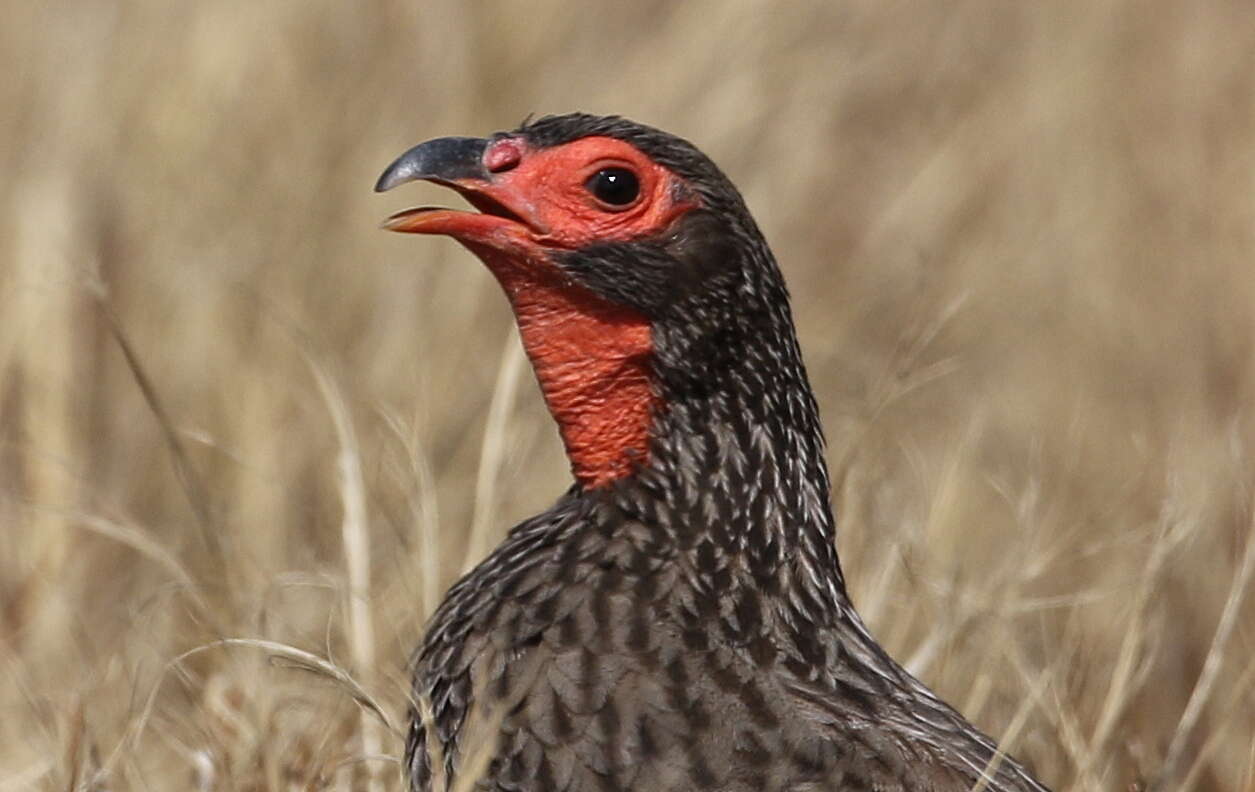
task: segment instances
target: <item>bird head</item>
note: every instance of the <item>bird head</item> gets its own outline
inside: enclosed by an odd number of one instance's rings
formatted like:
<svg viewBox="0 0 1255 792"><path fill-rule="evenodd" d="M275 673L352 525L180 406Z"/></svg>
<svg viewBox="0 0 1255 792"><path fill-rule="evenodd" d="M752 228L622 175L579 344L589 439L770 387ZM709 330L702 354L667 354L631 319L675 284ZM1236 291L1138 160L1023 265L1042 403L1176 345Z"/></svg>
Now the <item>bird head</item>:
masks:
<svg viewBox="0 0 1255 792"><path fill-rule="evenodd" d="M446 185L461 194L477 212L425 206L397 212L383 224L392 231L451 236L482 260L503 287L548 406L558 424L577 481L586 488L602 487L649 466L652 448L677 402L709 399L748 364L755 369L739 379L772 377L771 357L795 357L796 347L783 284L769 251L735 187L705 155L681 138L620 118L573 114L547 117L487 138L448 137L423 142L403 154L386 169L375 187L379 192L416 179Z"/></svg>

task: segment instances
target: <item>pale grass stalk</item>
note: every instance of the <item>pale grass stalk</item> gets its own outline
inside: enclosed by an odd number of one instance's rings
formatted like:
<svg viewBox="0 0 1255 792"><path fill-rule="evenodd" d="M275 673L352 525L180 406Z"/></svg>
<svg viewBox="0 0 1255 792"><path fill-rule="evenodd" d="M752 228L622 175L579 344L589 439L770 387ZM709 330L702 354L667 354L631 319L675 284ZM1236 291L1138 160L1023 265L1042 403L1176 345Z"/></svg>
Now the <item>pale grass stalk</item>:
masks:
<svg viewBox="0 0 1255 792"><path fill-rule="evenodd" d="M910 341L901 360L884 372L891 378L890 395L883 401L886 406L931 382L952 373L958 369L958 361L953 358L944 358L927 365L919 364L923 356L953 319L959 315L971 296L971 290L963 290L953 297L923 325Z"/></svg>
<svg viewBox="0 0 1255 792"><path fill-rule="evenodd" d="M1053 707L1042 706L1040 710L1050 719L1056 734L1060 735L1063 747L1075 765L1080 765L1089 755L1085 737L1080 720L1074 713L1067 710L1060 695L1062 685L1055 684L1048 687L1053 699ZM1037 673L1031 668L1018 641L1011 638L1003 643L1013 667L1025 684L1031 684ZM1059 653L1052 659L1048 671L1054 677L1058 677L1058 669L1070 667L1081 643L1074 641L1059 641Z"/></svg>
<svg viewBox="0 0 1255 792"><path fill-rule="evenodd" d="M879 420L897 401L917 389L958 369L957 363L950 359L945 359L926 366L919 365L919 360L943 329L960 311L967 298L965 293L949 302L915 333L906 332L899 337L893 354L871 390L871 408L866 419L845 445L832 467L831 488L835 498L841 498L854 460ZM892 581L896 578L900 556L891 554L885 558L874 586L869 587L860 608L864 620L871 624L878 623L880 613L892 594Z"/></svg>
<svg viewBox="0 0 1255 792"><path fill-rule="evenodd" d="M941 533L950 522L953 511L960 499L961 471L976 447L983 432L983 416L979 414L969 421L963 434L957 443L952 444L944 462L939 481L934 488L925 520L925 533ZM915 675L929 665L945 643L939 634L934 640L927 640L918 648L905 667ZM971 612L961 613L957 620L951 620L949 633L952 634L974 616ZM956 588L952 582L949 587L952 592Z"/></svg>
<svg viewBox="0 0 1255 792"><path fill-rule="evenodd" d="M463 750L457 765L457 776L454 783L448 792L473 792L477 783L485 773L496 753L501 725L507 711L506 704L502 704L485 714L481 712L479 717L475 717L474 710L463 727L465 736L462 745ZM516 695L510 705L517 702L520 696ZM482 701L484 697L476 696L474 701Z"/></svg>
<svg viewBox="0 0 1255 792"><path fill-rule="evenodd" d="M442 563L439 505L434 473L426 455L416 449L410 456L413 463L414 477L416 484L413 509L418 517L419 546L421 554L420 584L421 588L421 602L423 621L431 616L440 603L443 592L441 571Z"/></svg>
<svg viewBox="0 0 1255 792"><path fill-rule="evenodd" d="M63 760L69 772L69 778L66 784L67 789L75 791L79 788L78 780L80 773L85 770L84 766L83 747L85 732L85 725L82 698L76 704L67 726L69 737L65 742Z"/></svg>
<svg viewBox="0 0 1255 792"><path fill-rule="evenodd" d="M402 763L399 757L388 754L376 754L372 755L359 755L348 757L337 762L333 765L333 769L338 770L342 768L348 768L360 764L370 762L396 765L401 768Z"/></svg>
<svg viewBox="0 0 1255 792"><path fill-rule="evenodd" d="M1074 765L1078 764L1089 755L1084 731L1081 720L1074 708L1067 707L1064 698L1058 695L1056 691L1052 708L1043 708L1055 725L1055 732L1060 735L1060 740L1067 755L1072 761ZM1084 788L1077 784L1076 789Z"/></svg>
<svg viewBox="0 0 1255 792"><path fill-rule="evenodd" d="M1247 664L1238 682L1230 691L1229 704L1224 714L1209 734L1190 767L1179 789L1183 792L1187 792L1196 786L1203 771L1214 754L1220 747L1223 740L1230 736L1229 729L1238 715L1249 715L1249 710L1243 706L1249 697L1250 688L1255 681L1255 658L1252 658ZM1251 789L1249 779L1243 788ZM1255 743L1251 748L1255 751Z"/></svg>
<svg viewBox="0 0 1255 792"><path fill-rule="evenodd" d="M73 398L67 383L85 350L75 326L74 262L82 253L82 202L69 169L63 168L40 169L21 184L21 200L9 204L6 214L16 217L11 246L6 245L12 264L0 264L0 272L27 286L10 292L3 304L5 331L0 336L12 336L17 343L3 343L5 384L16 384L21 397L15 423L24 435L37 440L40 453L29 457L24 478L27 499L35 502L73 504L80 498L82 481L57 461L84 458L84 440L72 430ZM69 529L62 518L47 512L22 528L28 563L40 567L29 599L44 606L29 627L45 636L57 636L69 629L64 610L52 605L59 598L50 591L62 579L73 550ZM55 158L65 152L61 144L67 143L62 133L37 141L43 155Z"/></svg>
<svg viewBox="0 0 1255 792"><path fill-rule="evenodd" d="M1247 760L1240 788L1249 792L1255 789L1255 741L1253 741L1248 751Z"/></svg>
<svg viewBox="0 0 1255 792"><path fill-rule="evenodd" d="M1026 696L1003 732L995 753L990 759L970 792L984 792L997 769L1006 755L1006 748L1014 746L1033 712L1038 706L1051 675L1049 669L1044 669L1036 678Z"/></svg>
<svg viewBox="0 0 1255 792"><path fill-rule="evenodd" d="M976 443L981 433L982 416L977 414L968 424L959 442L952 445L943 465L941 480L932 490L924 525L923 533L927 533L929 526L945 525L944 518L948 514L955 495L957 473L961 468L960 462ZM891 583L897 576L897 568L905 565L902 559L906 554L902 547L911 548L920 544L919 529L908 532L902 531L902 537L895 545L896 552L886 556L876 585L859 604L860 612L868 623L877 623L883 610L895 595ZM914 446L904 443L901 447L902 453L920 480L928 480L927 461ZM870 424L861 430L859 444L870 430ZM854 451L848 451L841 464L845 465L853 455ZM877 413L888 406L877 407ZM897 398L901 393L886 398Z"/></svg>
<svg viewBox="0 0 1255 792"><path fill-rule="evenodd" d="M969 296L964 292L953 299L915 334L905 333L898 339L893 354L870 390L871 409L859 429L849 440L832 466L832 492L840 493L854 459L873 429L892 406L905 396L931 382L954 373L960 366L952 359L944 359L925 366L919 365L919 359L945 327L960 311Z"/></svg>
<svg viewBox="0 0 1255 792"><path fill-rule="evenodd" d="M1017 614L1030 613L1047 610L1068 609L1074 609L1084 605L1094 604L1110 598L1112 593L1102 590L1091 590L1065 594L1049 596L1022 598L1018 602L1007 604L1007 614Z"/></svg>
<svg viewBox="0 0 1255 792"><path fill-rule="evenodd" d="M428 698L421 695L415 703L415 708L428 736L425 742L428 764L431 769L431 792L470 792L487 769L495 754L498 733L503 717L498 710L486 718L476 716L482 714L478 708L473 709L464 726L460 743L462 750L456 769L457 779L451 787L446 771L444 750L440 740L436 737L435 723ZM481 701L477 695L473 700Z"/></svg>
<svg viewBox="0 0 1255 792"><path fill-rule="evenodd" d="M915 650L901 665L915 677L924 677L943 647L957 634L961 632L966 625L970 624L974 617L973 613L962 613L961 618L961 624L956 625L948 621L944 630L940 625L935 624Z"/></svg>
<svg viewBox="0 0 1255 792"><path fill-rule="evenodd" d="M977 673L969 688L968 693L960 710L969 720L977 719L983 711L994 690L994 681L991 675L983 667Z"/></svg>
<svg viewBox="0 0 1255 792"><path fill-rule="evenodd" d="M473 739L465 760L459 766L459 773L457 779L450 792L472 792L478 781L485 773L495 754L496 739L495 734L483 739Z"/></svg>
<svg viewBox="0 0 1255 792"><path fill-rule="evenodd" d="M359 448L350 412L337 385L328 372L307 354L307 358L333 421L339 445L337 460L339 491L343 507L341 526L348 580L348 642L354 668L360 673L373 673L376 665L374 628L370 608L370 545L364 481L362 475ZM381 753L381 741L373 722L363 710L360 723L362 753L371 756ZM368 792L379 792L382 788L375 772L368 766L366 770Z"/></svg>
<svg viewBox="0 0 1255 792"><path fill-rule="evenodd" d="M949 601L953 606L944 607L946 630L933 629L902 666L916 676L920 676L933 664L948 640L966 633L980 618L993 617L1003 624L1009 615L1022 610L1019 589L1020 578L1015 574L1019 569L1014 557L1009 557L1006 564L990 573L984 582L984 592L978 591L966 595L953 580L941 591L941 598Z"/></svg>
<svg viewBox="0 0 1255 792"><path fill-rule="evenodd" d="M1019 582L1041 578L1054 568L1064 547L1063 543L1056 541L1053 548L1045 543L1054 533L1041 529L1046 520L1042 513L1048 508L1043 505L1043 484L1040 469L1041 437L1036 437L1032 445L1031 473L1022 487L1015 487L993 475L987 476L987 481L1015 516L1014 526L1019 536L1024 538L1024 546L1018 552L1004 556L1002 574L1016 582L1019 589ZM1000 610L1010 613L1024 606L1029 601L1017 596L1017 604L1007 603L1004 598L998 598Z"/></svg>
<svg viewBox="0 0 1255 792"><path fill-rule="evenodd" d="M1117 724L1136 693L1139 665L1144 650L1146 625L1153 593L1157 588L1167 560L1181 539L1197 527L1193 521L1189 521L1164 514L1152 545L1129 616L1118 656L1108 684L1107 693L1097 723L1090 736L1088 758L1078 767L1077 776L1083 778L1090 776L1098 758L1106 755Z"/></svg>
<svg viewBox="0 0 1255 792"><path fill-rule="evenodd" d="M474 507L466 553L461 567L465 572L478 563L489 550L493 539L492 533L496 515L496 491L507 451L508 425L524 362L524 357L516 331L512 329L508 334L500 359L500 364L482 440L480 458L476 481Z"/></svg>
<svg viewBox="0 0 1255 792"><path fill-rule="evenodd" d="M286 661L296 668L321 675L341 686L362 708L364 713L373 714L385 728L394 734L399 733L383 708L349 672L328 660L301 649L283 643L261 639L226 638L195 647L178 655L167 662L153 685L138 714L132 719L127 732L96 773L96 777L107 778L111 770L131 754L140 752L143 735L151 718L161 686L169 673L182 670L183 661L213 649L242 647L262 650L278 660Z"/></svg>
<svg viewBox="0 0 1255 792"><path fill-rule="evenodd" d="M94 279L91 292L108 324L111 335L122 353L131 374L164 439L173 470L196 519L202 541L214 566L214 574L226 582L230 569L213 517L208 491L181 442L180 436L140 358L110 300L104 284Z"/></svg>
<svg viewBox="0 0 1255 792"><path fill-rule="evenodd" d="M876 624L880 622L881 612L893 598L894 586L900 568L904 566L900 546L905 540L899 539L897 543L881 556L874 572L869 569L861 577L866 580L874 580L874 582L863 586L863 592L859 602L859 611L867 624Z"/></svg>
<svg viewBox="0 0 1255 792"><path fill-rule="evenodd" d="M409 467L410 510L415 522L419 552L419 565L418 574L420 603L424 620L432 613L439 603L441 592L441 562L439 526L439 502L432 467L419 439L415 421L408 428L401 418L386 410L382 415L384 421L403 447Z"/></svg>
<svg viewBox="0 0 1255 792"><path fill-rule="evenodd" d="M941 598L949 602L942 607L942 619L929 633L903 664L904 668L917 678L924 675L950 641L964 634L981 618L991 615L1004 618L1007 610L994 602L992 597L987 601L972 601L975 597L966 597L955 582L950 582ZM994 578L992 588L997 591L1004 591L1012 585L1003 574Z"/></svg>
<svg viewBox="0 0 1255 792"><path fill-rule="evenodd" d="M914 675L921 676L933 663L950 637L964 635L981 617L992 617L1001 625L1012 615L1046 607L1061 607L1075 604L1073 599L1063 597L1038 600L1025 600L1019 595L1018 561L1008 557L1008 563L991 573L984 587L985 591L965 596L953 586L942 594L954 602L956 606L947 609L955 614L950 617L948 631L933 630L902 665ZM974 692L963 712L979 712ZM1030 601L1038 607L1029 607ZM980 701L983 702L984 694L980 694Z"/></svg>
<svg viewBox="0 0 1255 792"><path fill-rule="evenodd" d="M1054 724L1056 733L1060 735L1063 747L1074 766L1081 764L1088 755L1088 745L1082 721L1074 707L1069 707L1064 697L1059 694L1062 684L1053 688L1055 705L1051 708L1043 708ZM1061 657L1055 664L1059 667L1064 667L1070 664L1071 660L1061 653ZM1073 650L1066 653L1074 657L1077 651ZM1018 652L1017 657L1023 661Z"/></svg>
<svg viewBox="0 0 1255 792"><path fill-rule="evenodd" d="M194 786L197 792L212 792L217 784L217 775L212 750L205 748L193 748L177 737L173 729L167 729L156 732L161 741L186 762L190 768ZM249 738L256 741L256 735L252 734ZM221 716L225 713L216 713Z"/></svg>
<svg viewBox="0 0 1255 792"><path fill-rule="evenodd" d="M426 735L425 748L429 765L431 769L431 792L447 792L448 784L445 766L443 748L439 739L433 739L432 735L436 735L434 717L431 709L429 697L421 694L414 703L417 714L422 723ZM404 776L408 769L403 766L403 774L402 783L406 782Z"/></svg>
<svg viewBox="0 0 1255 792"><path fill-rule="evenodd" d="M1252 576L1255 571L1255 509L1252 509L1252 522L1249 526L1243 556L1235 573L1207 655L1193 690L1179 721L1165 758L1160 776L1152 788L1152 792L1164 791L1171 782L1196 730L1203 711L1212 693L1224 662L1224 653L1237 624L1237 618L1246 598Z"/></svg>
<svg viewBox="0 0 1255 792"><path fill-rule="evenodd" d="M51 775L55 766L53 759L45 757L34 762L30 765L5 777L0 777L0 792L23 792L39 787L39 782Z"/></svg>
<svg viewBox="0 0 1255 792"><path fill-rule="evenodd" d="M6 717L16 721L20 718L20 710L38 715L26 722L26 729L23 735L25 741L43 746L42 754L53 757L64 738L57 719L45 716L47 701L45 693L34 688L32 678L34 671L10 643L0 643L0 660L4 674L0 679L0 692L10 692L15 694L11 700L2 702L9 705L4 710ZM61 769L61 765L51 763L49 773Z"/></svg>
<svg viewBox="0 0 1255 792"><path fill-rule="evenodd" d="M446 778L443 787L432 786L441 792L472 792L496 755L503 724L507 716L518 708L544 672L544 667L537 657L523 658L515 668L519 675L515 680L511 695L504 699L498 699L486 693L484 685L477 685L469 698L472 704L459 732L455 769L457 777L450 789ZM424 713L424 725L431 725L430 713ZM433 741L429 736L429 749L438 752L440 747L431 745Z"/></svg>
<svg viewBox="0 0 1255 792"><path fill-rule="evenodd" d="M217 776L211 752L205 749L197 749L187 758L193 769L193 776L197 792L211 792L217 787Z"/></svg>
<svg viewBox="0 0 1255 792"><path fill-rule="evenodd" d="M58 513L66 520L76 522L89 531L128 547L157 564L174 578L181 590L185 591L204 618L213 618L213 612L203 597L197 584L178 559L141 527L76 510L62 510L45 507L33 507L39 511L50 511Z"/></svg>

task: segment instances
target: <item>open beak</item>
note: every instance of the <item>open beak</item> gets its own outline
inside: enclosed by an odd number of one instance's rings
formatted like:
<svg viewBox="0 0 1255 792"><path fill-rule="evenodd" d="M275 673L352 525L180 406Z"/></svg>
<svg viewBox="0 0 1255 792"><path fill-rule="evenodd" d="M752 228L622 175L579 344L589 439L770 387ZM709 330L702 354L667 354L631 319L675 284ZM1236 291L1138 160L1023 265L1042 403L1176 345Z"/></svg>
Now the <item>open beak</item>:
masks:
<svg viewBox="0 0 1255 792"><path fill-rule="evenodd" d="M430 140L412 147L387 167L375 185L375 192L384 192L400 184L416 180L427 180L439 183L451 184L459 179L486 180L490 177L483 163L483 156L488 143L487 138L447 137Z"/></svg>
<svg viewBox="0 0 1255 792"><path fill-rule="evenodd" d="M480 212L470 212L437 207L416 207L393 214L383 222L383 228L397 232L449 235L463 242L476 243L502 248L511 247L532 239L544 231L526 219L526 209L508 187L496 180L484 164L484 155L491 141L483 138L447 137L426 141L408 150L385 169L374 187L379 193L408 182L422 180L451 187L465 197Z"/></svg>

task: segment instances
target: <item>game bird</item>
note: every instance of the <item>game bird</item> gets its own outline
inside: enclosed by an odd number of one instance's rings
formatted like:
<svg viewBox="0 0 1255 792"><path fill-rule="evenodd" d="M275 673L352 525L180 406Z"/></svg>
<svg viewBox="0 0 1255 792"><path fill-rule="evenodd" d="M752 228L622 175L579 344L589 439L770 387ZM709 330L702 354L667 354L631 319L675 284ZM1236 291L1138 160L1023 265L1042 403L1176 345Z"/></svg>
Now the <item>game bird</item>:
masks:
<svg viewBox="0 0 1255 792"><path fill-rule="evenodd" d="M681 138L622 118L574 114L545 117L487 138L446 137L416 145L388 167L375 186L379 192L418 179L458 191L477 211L424 207L398 212L383 224L393 231L450 236L482 260L505 292L543 396L568 454L575 483L546 511L514 527L500 546L448 591L413 660L413 704L406 759L412 790L709 790L1046 791L1024 768L889 657L867 630L847 595L837 556L821 425L794 330L786 288L772 253L734 185L703 153Z"/></svg>

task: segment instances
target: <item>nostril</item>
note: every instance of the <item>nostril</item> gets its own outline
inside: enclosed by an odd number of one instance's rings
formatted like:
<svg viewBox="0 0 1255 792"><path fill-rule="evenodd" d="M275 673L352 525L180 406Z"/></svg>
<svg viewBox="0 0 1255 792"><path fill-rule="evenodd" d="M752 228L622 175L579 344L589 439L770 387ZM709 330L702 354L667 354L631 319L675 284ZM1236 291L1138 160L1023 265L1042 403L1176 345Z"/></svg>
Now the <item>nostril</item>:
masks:
<svg viewBox="0 0 1255 792"><path fill-rule="evenodd" d="M504 138L490 144L485 153L483 161L487 170L492 173L504 172L512 169L520 163L523 152L523 146L521 142L512 138Z"/></svg>

